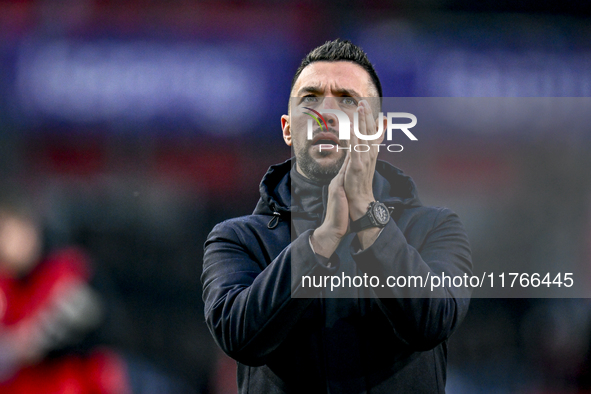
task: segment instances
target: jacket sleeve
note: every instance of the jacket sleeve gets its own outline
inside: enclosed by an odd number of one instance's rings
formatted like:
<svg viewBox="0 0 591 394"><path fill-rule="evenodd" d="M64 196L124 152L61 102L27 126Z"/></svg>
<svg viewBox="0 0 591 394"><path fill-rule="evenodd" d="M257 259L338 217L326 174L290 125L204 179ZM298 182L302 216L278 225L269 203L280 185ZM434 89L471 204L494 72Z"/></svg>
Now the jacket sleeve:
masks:
<svg viewBox="0 0 591 394"><path fill-rule="evenodd" d="M303 233L286 247L266 266L265 255L268 251L264 244L268 242L235 222L229 221L217 225L210 234L205 244L204 262L202 277L206 324L218 344L229 356L246 365L257 366L265 364L266 357L278 347L287 336L298 320L320 290L316 289L301 289L291 285L292 271L292 255L297 254L298 267L293 267L295 276L333 274L337 268L327 268L314 254L309 243L310 230ZM309 291L310 298L292 298L292 290L296 292ZM268 231L282 231L280 228Z"/></svg>
<svg viewBox="0 0 591 394"><path fill-rule="evenodd" d="M467 313L471 291L470 287L464 287L465 274L469 278L472 272L471 251L465 231L457 215L448 209L441 208L422 244L416 249L408 243L405 237L393 220L389 222L374 243L368 248L357 253L352 253L358 267L369 276L377 276L383 285L391 277L405 276L407 287L387 286L373 288L377 296L376 301L390 323L398 338L416 350L428 350L449 338ZM452 281L455 276L462 277L462 286L454 287ZM443 274L451 279L439 282ZM414 285L415 281L424 285Z"/></svg>

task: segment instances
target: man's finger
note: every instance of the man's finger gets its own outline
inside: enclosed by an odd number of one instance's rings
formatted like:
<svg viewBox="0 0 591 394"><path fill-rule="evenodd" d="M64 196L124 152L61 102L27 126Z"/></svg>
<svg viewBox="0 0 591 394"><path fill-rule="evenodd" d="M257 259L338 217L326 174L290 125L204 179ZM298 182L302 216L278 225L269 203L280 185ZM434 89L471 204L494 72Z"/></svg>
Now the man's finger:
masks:
<svg viewBox="0 0 591 394"><path fill-rule="evenodd" d="M336 177L334 178L339 178L339 183L344 185L344 179L346 171L350 161L350 153L348 152L347 151L345 159Z"/></svg>
<svg viewBox="0 0 591 394"><path fill-rule="evenodd" d="M363 105L364 101L365 100L361 100L356 110L358 119L357 126L357 134L354 129L351 138L351 150L352 160L357 163L363 162L365 153L362 149L358 150L354 149L360 144L365 144L368 142L359 138L358 135L367 135L367 111L366 106Z"/></svg>
<svg viewBox="0 0 591 394"><path fill-rule="evenodd" d="M350 140L350 154L353 160L357 159L359 154L354 148L359 144L359 139L357 135L354 130L352 130ZM359 128L365 127L365 122L363 109L360 105L356 109L358 120L357 124ZM353 127L355 127L355 122L353 122Z"/></svg>
<svg viewBox="0 0 591 394"><path fill-rule="evenodd" d="M339 169L339 174L344 174L346 170L346 166L347 167L350 160L350 155L348 151L347 151L345 159L342 165L340 171Z"/></svg>
<svg viewBox="0 0 591 394"><path fill-rule="evenodd" d="M358 114L358 124L357 122L358 130L360 135L367 135L366 114L366 109L364 105L364 100L361 100L358 105L357 109L356 110Z"/></svg>
<svg viewBox="0 0 591 394"><path fill-rule="evenodd" d="M376 135L378 128L378 122L382 119L374 119L373 111L371 106L367 100L361 100L359 105L362 106L365 114L365 126L363 130L365 130L365 135ZM383 140L385 132L382 132L381 136L376 140L372 140L372 144L380 144ZM372 155L374 160L377 156L377 147L371 147ZM362 132L361 126L359 129L360 133ZM366 143L370 143L367 140Z"/></svg>
<svg viewBox="0 0 591 394"><path fill-rule="evenodd" d="M350 157L348 152L347 151L345 159L339 171L335 177L331 180L330 185L330 186L337 187L343 187L344 185L344 181L345 175L349 161Z"/></svg>
<svg viewBox="0 0 591 394"><path fill-rule="evenodd" d="M377 130L376 125L373 114L372 109L367 100L361 100L360 105L363 105L363 108L365 116L365 126L363 132L360 127L360 132L365 135L375 134Z"/></svg>

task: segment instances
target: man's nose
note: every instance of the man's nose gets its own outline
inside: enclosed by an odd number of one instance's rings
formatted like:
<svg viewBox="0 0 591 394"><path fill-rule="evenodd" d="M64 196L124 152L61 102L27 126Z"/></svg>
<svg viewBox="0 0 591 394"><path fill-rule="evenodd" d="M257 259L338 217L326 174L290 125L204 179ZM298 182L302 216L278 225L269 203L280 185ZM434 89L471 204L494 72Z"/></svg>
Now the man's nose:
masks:
<svg viewBox="0 0 591 394"><path fill-rule="evenodd" d="M322 109L339 109L338 103L335 97L325 97L323 100L322 105ZM330 127L337 127L338 123L338 119L336 115L335 114L325 113L323 115L327 123Z"/></svg>

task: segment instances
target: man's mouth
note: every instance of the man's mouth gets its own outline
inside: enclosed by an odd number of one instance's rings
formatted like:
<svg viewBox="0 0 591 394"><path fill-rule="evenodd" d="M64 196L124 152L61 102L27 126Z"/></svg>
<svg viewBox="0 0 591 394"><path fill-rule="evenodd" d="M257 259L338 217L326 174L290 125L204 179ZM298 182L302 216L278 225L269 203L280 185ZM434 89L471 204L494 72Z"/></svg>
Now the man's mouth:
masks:
<svg viewBox="0 0 591 394"><path fill-rule="evenodd" d="M332 140L326 139L322 139L317 141L312 145L338 145Z"/></svg>
<svg viewBox="0 0 591 394"><path fill-rule="evenodd" d="M314 137L312 141L312 145L332 145L334 146L339 145L339 141L337 137L333 133L323 132L318 134Z"/></svg>

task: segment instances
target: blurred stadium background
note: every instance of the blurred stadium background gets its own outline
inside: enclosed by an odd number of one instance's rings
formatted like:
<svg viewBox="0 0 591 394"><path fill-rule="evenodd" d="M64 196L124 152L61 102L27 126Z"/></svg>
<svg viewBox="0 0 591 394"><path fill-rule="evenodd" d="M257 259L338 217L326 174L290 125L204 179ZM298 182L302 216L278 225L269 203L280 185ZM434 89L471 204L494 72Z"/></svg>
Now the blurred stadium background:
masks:
<svg viewBox="0 0 591 394"><path fill-rule="evenodd" d="M199 281L203 241L215 223L251 212L258 198L258 184L267 167L291 156L281 137L279 117L286 111L291 78L305 52L331 38L349 38L366 49L382 80L385 96L432 97L591 97L591 5L581 1L478 1L456 0L315 2L311 1L120 1L94 0L43 1L0 1L0 190L26 193L42 215L47 249L74 244L84 247L92 258L95 275L92 283L106 302L108 313L94 340L114 348L155 374L184 382L199 394L235 392L232 365L217 349L205 326ZM530 268L591 265L591 128L581 132L566 128L551 134L527 130L498 134L491 130L455 135L437 134L421 141L421 155L408 151L387 158L415 178L424 203L449 206L461 215L470 236L476 265ZM466 321L450 342L448 393L591 393L591 302L587 299L474 299ZM146 382L144 392L159 392L153 386ZM574 280L589 282L589 275Z"/></svg>

